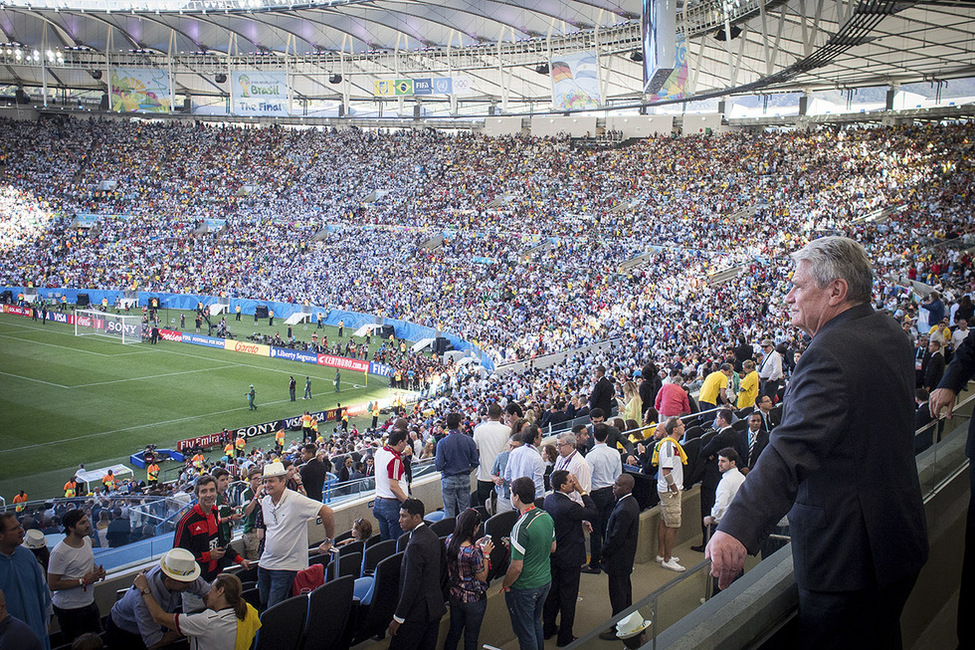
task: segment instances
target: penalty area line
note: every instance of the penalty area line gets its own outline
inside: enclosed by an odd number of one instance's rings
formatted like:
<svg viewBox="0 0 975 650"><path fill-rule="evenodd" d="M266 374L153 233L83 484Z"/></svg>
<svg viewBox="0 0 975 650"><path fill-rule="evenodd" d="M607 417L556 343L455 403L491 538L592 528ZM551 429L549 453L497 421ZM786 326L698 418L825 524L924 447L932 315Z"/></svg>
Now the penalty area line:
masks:
<svg viewBox="0 0 975 650"><path fill-rule="evenodd" d="M0 456L8 453L53 446L71 442L138 430L190 421L203 418L231 413L248 409L247 406L241 407L169 420L130 426L109 431L97 432L67 439L34 444L8 449L0 449ZM288 399L262 403L262 405L280 404L291 400Z"/></svg>

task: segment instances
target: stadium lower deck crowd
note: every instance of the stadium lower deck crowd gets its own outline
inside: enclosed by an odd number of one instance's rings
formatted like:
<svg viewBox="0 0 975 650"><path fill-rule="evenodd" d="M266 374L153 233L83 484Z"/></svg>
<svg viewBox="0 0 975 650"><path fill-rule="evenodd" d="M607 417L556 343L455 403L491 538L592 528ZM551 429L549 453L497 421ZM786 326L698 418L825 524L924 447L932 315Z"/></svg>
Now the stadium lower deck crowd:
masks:
<svg viewBox="0 0 975 650"><path fill-rule="evenodd" d="M447 397L421 402L405 413L413 460L432 457L448 410L462 414L460 430L470 432L492 402L524 417L513 426L557 424L588 413L596 368L603 365L616 388L621 430L658 421L653 401L662 383L678 382L691 394L727 360L736 367L727 385L733 401L746 374L738 349L761 362L760 341L770 339L782 356L786 379L804 340L788 326L783 304L792 265L787 255L821 234L844 234L864 244L875 267L874 305L892 314L917 341L918 386L931 388L929 340L940 340L950 355L957 322L974 316L970 295L974 280L971 257L941 243L972 232L975 126L965 123L651 138L608 151L576 150L566 138L451 136L431 131L296 130L110 120L45 119L37 122L0 121L0 284L180 292L297 302L387 316L445 330L477 344L499 365L613 339L607 350L575 352L554 367L490 374L374 344L372 355L419 375L444 375ZM188 503L195 477L219 466L238 479L274 458L302 462L297 444L288 449L256 450L213 463L188 461L177 482L156 487L123 481L83 505L104 545L112 545L112 522L126 520L129 541L149 534L142 509L111 499L122 493L170 495ZM395 421L391 417L377 426L318 438L318 455L339 482L373 475L372 458ZM24 520L27 528L55 530L63 513L51 507ZM193 236L203 219L226 219L226 231ZM92 231L70 227L77 213L100 214ZM918 300L903 278L926 282L937 291ZM728 282L711 285L709 274L737 265L741 270ZM427 251L424 241L444 233L444 246ZM646 261L623 271L620 264L646 252ZM386 192L372 205L361 201L373 191ZM881 221L863 219L883 209L891 214ZM104 180L118 181L112 190L98 189Z"/></svg>

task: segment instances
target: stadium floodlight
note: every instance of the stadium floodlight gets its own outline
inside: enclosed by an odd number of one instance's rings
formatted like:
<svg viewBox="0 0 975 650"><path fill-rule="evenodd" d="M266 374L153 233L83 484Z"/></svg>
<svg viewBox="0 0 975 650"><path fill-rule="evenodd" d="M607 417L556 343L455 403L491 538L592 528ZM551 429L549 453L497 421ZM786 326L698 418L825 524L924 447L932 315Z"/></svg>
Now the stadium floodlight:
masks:
<svg viewBox="0 0 975 650"><path fill-rule="evenodd" d="M143 339L142 332L142 315L133 315L111 314L95 310L75 309L75 336L87 336L91 335L109 338L125 344L141 343Z"/></svg>

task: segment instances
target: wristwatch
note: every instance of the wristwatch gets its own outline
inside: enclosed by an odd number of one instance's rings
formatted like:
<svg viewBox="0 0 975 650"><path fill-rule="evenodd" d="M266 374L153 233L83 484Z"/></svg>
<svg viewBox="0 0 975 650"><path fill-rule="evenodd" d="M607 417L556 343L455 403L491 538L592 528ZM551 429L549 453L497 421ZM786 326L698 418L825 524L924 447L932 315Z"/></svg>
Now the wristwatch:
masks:
<svg viewBox="0 0 975 650"><path fill-rule="evenodd" d="M140 590L141 594L145 595L149 595L151 592L149 588L147 587L146 589L142 590Z"/></svg>

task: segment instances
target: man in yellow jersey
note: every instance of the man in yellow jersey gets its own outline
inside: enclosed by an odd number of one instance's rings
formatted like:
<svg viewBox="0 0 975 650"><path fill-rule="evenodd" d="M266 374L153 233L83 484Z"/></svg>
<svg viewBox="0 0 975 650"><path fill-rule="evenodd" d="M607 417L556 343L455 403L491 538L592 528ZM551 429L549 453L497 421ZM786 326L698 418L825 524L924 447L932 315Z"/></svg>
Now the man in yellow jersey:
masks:
<svg viewBox="0 0 975 650"><path fill-rule="evenodd" d="M701 412L715 409L719 406L731 406L726 393L727 384L733 370L732 364L726 363L722 363L719 369L711 373L706 377L699 394L699 404Z"/></svg>

